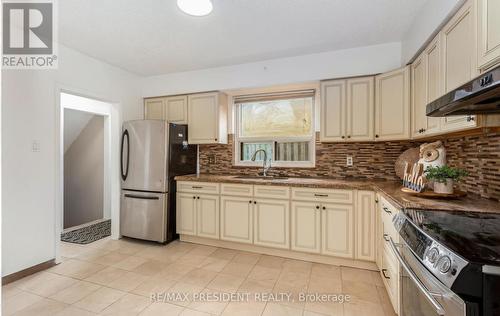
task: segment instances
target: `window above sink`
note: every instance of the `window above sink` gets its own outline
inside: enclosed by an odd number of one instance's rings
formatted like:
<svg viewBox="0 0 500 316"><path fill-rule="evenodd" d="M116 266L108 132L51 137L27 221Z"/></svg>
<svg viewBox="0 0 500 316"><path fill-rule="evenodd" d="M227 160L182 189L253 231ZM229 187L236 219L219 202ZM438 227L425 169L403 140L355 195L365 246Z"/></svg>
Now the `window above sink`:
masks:
<svg viewBox="0 0 500 316"><path fill-rule="evenodd" d="M286 93L250 95L235 97L235 145L234 149L235 165L244 166L262 166L264 156L262 152L257 154L255 161L251 161L254 152L261 149L266 151L268 159L273 167L314 167L315 155L314 103L315 95L315 89L309 90L291 91Z"/></svg>

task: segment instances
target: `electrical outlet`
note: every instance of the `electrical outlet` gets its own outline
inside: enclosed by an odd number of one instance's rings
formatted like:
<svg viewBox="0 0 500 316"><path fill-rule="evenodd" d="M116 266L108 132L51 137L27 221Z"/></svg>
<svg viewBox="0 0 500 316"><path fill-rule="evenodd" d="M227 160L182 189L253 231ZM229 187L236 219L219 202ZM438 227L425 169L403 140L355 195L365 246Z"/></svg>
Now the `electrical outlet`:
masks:
<svg viewBox="0 0 500 316"><path fill-rule="evenodd" d="M32 152L40 152L40 142L37 140L33 140L32 145L32 149L31 147Z"/></svg>
<svg viewBox="0 0 500 316"><path fill-rule="evenodd" d="M216 162L216 156L214 155L210 155L208 158L208 159L209 164L215 164Z"/></svg>
<svg viewBox="0 0 500 316"><path fill-rule="evenodd" d="M347 156L346 162L346 166L353 166L353 157L351 156Z"/></svg>

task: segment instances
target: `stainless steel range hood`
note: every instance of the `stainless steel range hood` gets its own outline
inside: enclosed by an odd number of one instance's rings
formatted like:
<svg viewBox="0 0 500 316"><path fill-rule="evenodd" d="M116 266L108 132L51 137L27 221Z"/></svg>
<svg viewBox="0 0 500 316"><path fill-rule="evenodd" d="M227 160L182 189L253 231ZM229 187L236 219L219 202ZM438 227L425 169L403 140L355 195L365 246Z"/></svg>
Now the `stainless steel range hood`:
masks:
<svg viewBox="0 0 500 316"><path fill-rule="evenodd" d="M459 115L487 114L500 113L500 66L480 76L439 98L427 105L426 110L427 116L436 117Z"/></svg>

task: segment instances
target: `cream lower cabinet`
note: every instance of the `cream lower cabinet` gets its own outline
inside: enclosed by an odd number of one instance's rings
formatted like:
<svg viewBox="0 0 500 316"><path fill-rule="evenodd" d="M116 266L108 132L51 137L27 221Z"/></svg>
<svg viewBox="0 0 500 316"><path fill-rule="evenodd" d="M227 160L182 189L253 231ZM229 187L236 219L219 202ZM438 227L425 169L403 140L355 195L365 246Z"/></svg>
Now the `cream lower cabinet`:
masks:
<svg viewBox="0 0 500 316"><path fill-rule="evenodd" d="M197 236L208 238L212 238L219 239L219 196L211 195L198 195L196 201L197 225Z"/></svg>
<svg viewBox="0 0 500 316"><path fill-rule="evenodd" d="M178 234L192 235L196 235L196 195L189 193L177 193L176 200L176 230Z"/></svg>
<svg viewBox="0 0 500 316"><path fill-rule="evenodd" d="M355 248L355 258L357 259L369 261L375 261L376 251L376 218L375 195L374 191L358 191L355 213L355 239L356 243Z"/></svg>
<svg viewBox="0 0 500 316"><path fill-rule="evenodd" d="M321 253L321 211L319 203L309 202L294 202L291 203L291 229L292 233L291 242L291 250L314 253Z"/></svg>
<svg viewBox="0 0 500 316"><path fill-rule="evenodd" d="M347 258L354 258L354 218L353 220L354 209L352 205L333 204L327 203L321 205L322 217L321 215L322 227L322 247L321 254Z"/></svg>
<svg viewBox="0 0 500 316"><path fill-rule="evenodd" d="M229 196L221 196L220 201L220 212L221 230L220 239L237 242L248 243L253 243L253 200L249 198Z"/></svg>
<svg viewBox="0 0 500 316"><path fill-rule="evenodd" d="M290 230L289 226L290 212L290 204L288 200L262 199L255 199L253 204L254 232L254 244L264 246L288 249L290 248Z"/></svg>
<svg viewBox="0 0 500 316"><path fill-rule="evenodd" d="M219 238L219 195L204 195L188 193L177 193L177 204L176 229L177 233L187 235L194 235L207 238Z"/></svg>

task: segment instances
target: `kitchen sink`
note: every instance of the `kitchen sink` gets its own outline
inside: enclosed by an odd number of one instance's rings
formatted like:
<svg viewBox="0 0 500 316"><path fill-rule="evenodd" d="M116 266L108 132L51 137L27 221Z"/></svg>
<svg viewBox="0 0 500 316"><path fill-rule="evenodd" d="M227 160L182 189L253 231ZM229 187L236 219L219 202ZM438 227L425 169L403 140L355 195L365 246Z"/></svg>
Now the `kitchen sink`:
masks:
<svg viewBox="0 0 500 316"><path fill-rule="evenodd" d="M281 176L269 176L251 175L244 175L242 176L236 176L235 178L239 179L258 180L285 180L289 179L289 177Z"/></svg>

